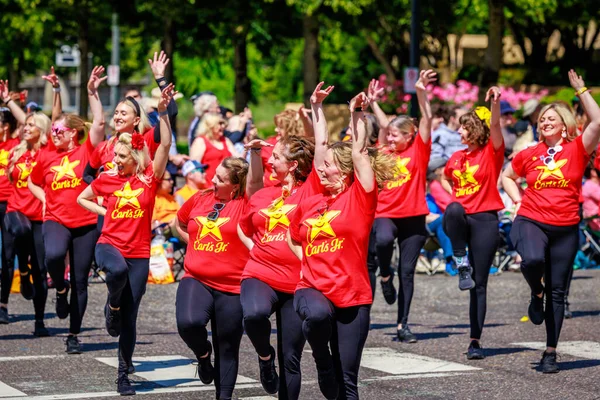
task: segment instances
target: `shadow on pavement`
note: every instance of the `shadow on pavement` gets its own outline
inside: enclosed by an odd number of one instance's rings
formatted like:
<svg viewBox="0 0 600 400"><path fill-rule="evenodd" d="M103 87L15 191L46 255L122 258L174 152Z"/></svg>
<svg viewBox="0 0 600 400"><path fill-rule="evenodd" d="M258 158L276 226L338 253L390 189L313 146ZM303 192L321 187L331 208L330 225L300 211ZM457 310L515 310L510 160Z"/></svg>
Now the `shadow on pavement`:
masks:
<svg viewBox="0 0 600 400"><path fill-rule="evenodd" d="M573 317L573 318L591 316L596 316L600 315L600 310L596 310L592 311L572 311Z"/></svg>
<svg viewBox="0 0 600 400"><path fill-rule="evenodd" d="M491 357L495 356L512 354L526 351L530 351L533 349L522 347L512 347L510 348L485 348L483 349L485 357Z"/></svg>
<svg viewBox="0 0 600 400"><path fill-rule="evenodd" d="M471 325L467 324L455 324L453 325L442 325L434 326L434 329L469 329ZM504 324L497 323L493 324L485 324L484 328L491 328L496 327L505 326L508 324Z"/></svg>

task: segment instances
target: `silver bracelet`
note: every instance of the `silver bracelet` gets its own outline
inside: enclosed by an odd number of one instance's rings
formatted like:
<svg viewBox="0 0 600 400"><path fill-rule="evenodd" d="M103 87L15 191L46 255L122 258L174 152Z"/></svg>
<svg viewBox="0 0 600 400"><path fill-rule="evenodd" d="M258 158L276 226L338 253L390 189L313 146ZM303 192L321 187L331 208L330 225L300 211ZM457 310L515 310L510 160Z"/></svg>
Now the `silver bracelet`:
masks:
<svg viewBox="0 0 600 400"><path fill-rule="evenodd" d="M60 85L59 87L53 87L52 89L54 93L60 93L61 91Z"/></svg>

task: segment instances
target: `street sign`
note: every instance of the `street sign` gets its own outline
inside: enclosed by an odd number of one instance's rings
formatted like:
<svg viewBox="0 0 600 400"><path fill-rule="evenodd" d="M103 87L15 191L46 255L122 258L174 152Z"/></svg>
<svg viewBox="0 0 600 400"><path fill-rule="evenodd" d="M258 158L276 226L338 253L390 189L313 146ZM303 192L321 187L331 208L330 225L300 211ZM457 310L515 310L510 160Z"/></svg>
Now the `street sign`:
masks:
<svg viewBox="0 0 600 400"><path fill-rule="evenodd" d="M108 75L107 84L110 86L118 86L120 82L120 69L119 65L109 65L107 71L107 77Z"/></svg>
<svg viewBox="0 0 600 400"><path fill-rule="evenodd" d="M419 69L412 67L408 67L404 69L404 92L408 94L413 94L417 92L415 86L419 76Z"/></svg>
<svg viewBox="0 0 600 400"><path fill-rule="evenodd" d="M63 45L56 52L55 65L59 67L79 67L80 63L80 53L77 45L73 46Z"/></svg>

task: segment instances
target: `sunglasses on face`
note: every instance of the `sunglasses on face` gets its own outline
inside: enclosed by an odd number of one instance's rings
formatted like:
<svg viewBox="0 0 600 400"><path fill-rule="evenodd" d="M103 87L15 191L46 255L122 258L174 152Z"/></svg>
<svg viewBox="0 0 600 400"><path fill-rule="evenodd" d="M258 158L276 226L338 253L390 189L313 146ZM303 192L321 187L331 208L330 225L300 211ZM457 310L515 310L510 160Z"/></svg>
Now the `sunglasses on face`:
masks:
<svg viewBox="0 0 600 400"><path fill-rule="evenodd" d="M207 217L208 220L213 222L218 220L221 211L224 209L225 205L224 203L217 203L213 205L213 211L210 212Z"/></svg>
<svg viewBox="0 0 600 400"><path fill-rule="evenodd" d="M59 125L60 126L52 126L51 131L52 136L63 136L64 138L66 131L67 133L70 129L67 128Z"/></svg>

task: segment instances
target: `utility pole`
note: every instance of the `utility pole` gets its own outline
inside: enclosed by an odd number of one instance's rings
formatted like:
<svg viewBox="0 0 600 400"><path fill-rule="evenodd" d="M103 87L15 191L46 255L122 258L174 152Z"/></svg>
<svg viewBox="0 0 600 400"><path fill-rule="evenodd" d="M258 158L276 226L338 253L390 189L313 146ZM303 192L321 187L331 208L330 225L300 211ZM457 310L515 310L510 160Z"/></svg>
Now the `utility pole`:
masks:
<svg viewBox="0 0 600 400"><path fill-rule="evenodd" d="M117 13L112 13L112 38L111 61L111 66L118 66L120 62L120 33L118 23L118 17ZM110 85L110 108L111 110L115 109L119 99L119 95L120 87L118 82L116 85Z"/></svg>
<svg viewBox="0 0 600 400"><path fill-rule="evenodd" d="M411 0L411 19L410 52L409 66L415 68L419 69L421 32L420 25L420 7L419 0ZM411 117L418 117L419 106L416 94L411 94L411 100L410 113Z"/></svg>

